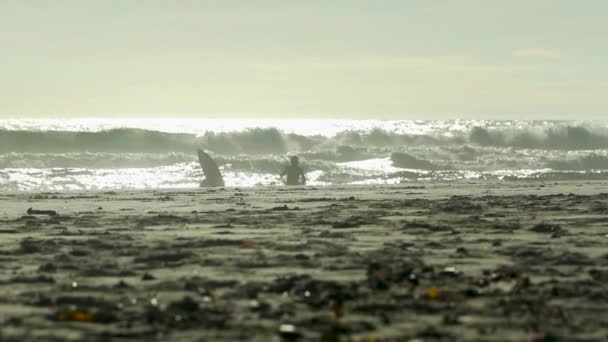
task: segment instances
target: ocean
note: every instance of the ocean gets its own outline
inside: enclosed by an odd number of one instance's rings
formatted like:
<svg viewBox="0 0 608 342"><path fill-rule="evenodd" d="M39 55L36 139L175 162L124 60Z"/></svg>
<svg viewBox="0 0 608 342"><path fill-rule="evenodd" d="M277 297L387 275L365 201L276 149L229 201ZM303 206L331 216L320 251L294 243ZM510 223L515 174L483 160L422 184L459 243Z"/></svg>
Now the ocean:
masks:
<svg viewBox="0 0 608 342"><path fill-rule="evenodd" d="M282 185L277 174L287 165L289 156L298 155L307 174L308 185L321 186L336 184L393 184L413 182L455 182L478 181L513 182L533 179L551 181L563 180L608 179L608 121L590 121L397 120L393 121L368 120L274 119L265 120L151 118L117 119L28 119L0 120L0 189L10 192L131 189L198 188L202 176L195 149L203 148L216 160L229 187L244 187Z"/></svg>

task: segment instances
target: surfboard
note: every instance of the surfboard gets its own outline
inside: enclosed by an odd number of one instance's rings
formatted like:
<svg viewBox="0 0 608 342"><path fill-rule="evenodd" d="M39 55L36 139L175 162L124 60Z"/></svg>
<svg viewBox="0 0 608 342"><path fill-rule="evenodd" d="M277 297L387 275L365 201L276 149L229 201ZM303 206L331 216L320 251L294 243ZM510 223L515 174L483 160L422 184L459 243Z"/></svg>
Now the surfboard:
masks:
<svg viewBox="0 0 608 342"><path fill-rule="evenodd" d="M205 176L205 180L203 180L200 184L201 187L224 187L224 181L220 171L217 165L213 159L206 153L201 149L197 149L200 166Z"/></svg>

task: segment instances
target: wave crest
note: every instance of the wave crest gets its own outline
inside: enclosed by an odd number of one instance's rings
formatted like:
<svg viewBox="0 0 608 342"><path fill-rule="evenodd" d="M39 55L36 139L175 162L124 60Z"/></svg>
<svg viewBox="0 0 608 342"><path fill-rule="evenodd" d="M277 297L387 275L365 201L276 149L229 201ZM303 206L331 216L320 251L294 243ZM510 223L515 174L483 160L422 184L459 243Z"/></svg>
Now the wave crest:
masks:
<svg viewBox="0 0 608 342"><path fill-rule="evenodd" d="M284 154L290 152L311 152L336 151L343 159L360 158L366 153L360 149L379 150L389 154L404 147L415 146L460 146L469 144L478 146L523 149L572 150L588 150L608 148L608 129L593 129L589 127L553 124L539 127L501 128L476 126L467 131L455 131L429 132L422 134L400 133L377 128L366 131L345 130L333 136L313 135L305 135L283 132L276 128L251 128L243 131L225 132L206 132L203 136L187 133L173 133L131 128L122 128L91 132L57 131L32 131L0 129L0 153L9 153L13 152L30 153L105 152L120 153L138 152L153 153L178 152L189 153L201 147L219 154L233 155L244 154Z"/></svg>
<svg viewBox="0 0 608 342"><path fill-rule="evenodd" d="M500 130L491 130L480 127L474 127L469 134L469 141L480 146L509 147L521 149L573 150L587 150L608 148L608 136L604 133L599 133L593 132L588 128L580 126L566 126L562 127L550 127L540 132L531 131L527 129L510 131Z"/></svg>

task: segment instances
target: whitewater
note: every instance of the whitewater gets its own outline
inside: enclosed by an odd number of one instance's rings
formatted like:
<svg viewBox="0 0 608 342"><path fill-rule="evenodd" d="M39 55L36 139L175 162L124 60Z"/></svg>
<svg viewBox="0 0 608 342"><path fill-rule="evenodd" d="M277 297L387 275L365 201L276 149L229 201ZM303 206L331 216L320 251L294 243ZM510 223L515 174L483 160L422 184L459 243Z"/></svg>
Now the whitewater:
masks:
<svg viewBox="0 0 608 342"><path fill-rule="evenodd" d="M367 120L277 119L254 120L231 119L129 118L113 119L88 118L84 119L0 119L0 188L7 192L86 190L187 188L197 188L203 176L197 161L196 148L204 148L218 162L228 187L243 187L283 185L276 176L286 164L290 155L299 155L307 173L309 185L318 186L337 184L394 184L412 182L456 182L477 181L510 182L533 179L550 181L563 180L608 179L608 121L590 121L397 120L393 121Z"/></svg>

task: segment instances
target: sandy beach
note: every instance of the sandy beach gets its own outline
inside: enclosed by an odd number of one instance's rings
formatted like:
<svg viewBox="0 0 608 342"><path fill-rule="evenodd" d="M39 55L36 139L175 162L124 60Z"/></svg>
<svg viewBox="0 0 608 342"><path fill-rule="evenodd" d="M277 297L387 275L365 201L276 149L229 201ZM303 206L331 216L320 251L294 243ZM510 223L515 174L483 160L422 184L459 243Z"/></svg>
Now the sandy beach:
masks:
<svg viewBox="0 0 608 342"><path fill-rule="evenodd" d="M0 194L0 256L2 271L0 282L1 341L96 341L100 340L221 341L604 341L608 339L608 182L575 182L445 183L384 186L238 188L185 190L36 193Z"/></svg>

